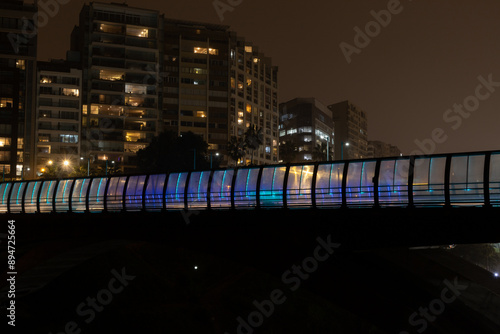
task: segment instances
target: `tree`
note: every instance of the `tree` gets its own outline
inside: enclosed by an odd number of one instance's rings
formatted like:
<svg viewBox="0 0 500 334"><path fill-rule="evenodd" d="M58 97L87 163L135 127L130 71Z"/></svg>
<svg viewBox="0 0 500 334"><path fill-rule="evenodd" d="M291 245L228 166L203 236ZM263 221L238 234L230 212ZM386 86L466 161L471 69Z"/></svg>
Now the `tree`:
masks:
<svg viewBox="0 0 500 334"><path fill-rule="evenodd" d="M137 163L139 172L151 173L181 171L206 169L210 169L210 158L208 155L208 145L200 136L190 132L185 133L178 137L175 132L169 131L165 131L154 137L151 143L144 149L137 151ZM215 167L218 167L218 159L214 159Z"/></svg>
<svg viewBox="0 0 500 334"><path fill-rule="evenodd" d="M262 128L257 129L255 125L253 125L249 127L248 128L244 135L244 141L247 148L250 149L251 159L251 164L253 164L253 161L254 151L259 149L258 148L263 144L263 137Z"/></svg>
<svg viewBox="0 0 500 334"><path fill-rule="evenodd" d="M245 156L246 152L246 147L244 139L240 137L231 136L230 140L227 145L227 151L230 158L234 161L236 165L239 160Z"/></svg>

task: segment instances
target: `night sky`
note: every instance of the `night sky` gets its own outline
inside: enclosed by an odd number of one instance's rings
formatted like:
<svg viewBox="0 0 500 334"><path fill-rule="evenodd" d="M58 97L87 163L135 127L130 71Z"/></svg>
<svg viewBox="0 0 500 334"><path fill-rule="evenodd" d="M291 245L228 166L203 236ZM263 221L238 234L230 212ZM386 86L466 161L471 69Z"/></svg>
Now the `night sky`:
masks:
<svg viewBox="0 0 500 334"><path fill-rule="evenodd" d="M160 0L127 0L128 6L157 9L167 17L228 25L241 36L252 42L279 67L279 101L284 102L296 97L315 97L326 105L346 99L350 99L368 113L368 136L370 140L381 140L398 146L407 155L418 149L417 141L425 141L425 153L438 153L500 149L500 37L500 2L492 0L471 1L457 0L430 1L402 0L399 5L394 1L298 1L230 0L234 10L224 12L222 23L213 5L213 0ZM79 12L86 0L70 0L39 32L39 60L64 57L69 44L72 27L77 24ZM339 45L344 42L355 47L355 26L364 31L366 24L375 20L370 11L387 10L388 4L393 13L390 22L377 31L374 24L369 25L372 29L369 45L358 48L358 53L353 53L349 65ZM471 111L446 111L466 101ZM475 91L481 83L480 76L494 84ZM440 134L432 140L433 131Z"/></svg>

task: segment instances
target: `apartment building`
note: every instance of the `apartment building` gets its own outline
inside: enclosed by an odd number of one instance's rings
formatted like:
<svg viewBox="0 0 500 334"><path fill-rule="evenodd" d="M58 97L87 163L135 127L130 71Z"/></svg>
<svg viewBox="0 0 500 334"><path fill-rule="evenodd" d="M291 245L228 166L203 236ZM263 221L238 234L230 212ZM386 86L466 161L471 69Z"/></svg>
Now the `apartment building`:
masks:
<svg viewBox="0 0 500 334"><path fill-rule="evenodd" d="M350 101L344 101L329 105L328 108L332 111L332 115L334 123L335 139L335 160L360 159L368 157L368 139L367 135L368 129L367 115L363 110Z"/></svg>
<svg viewBox="0 0 500 334"><path fill-rule="evenodd" d="M323 161L333 159L334 155L334 125L332 117L332 111L325 106L315 98L296 98L279 105L280 125L279 124L280 148L280 158L285 162Z"/></svg>
<svg viewBox="0 0 500 334"><path fill-rule="evenodd" d="M0 173L3 179L19 179L34 176L34 161L35 141L33 137L35 113L36 87L37 27L34 23L34 19L38 11L36 5L23 3L23 1L12 0L0 1Z"/></svg>
<svg viewBox="0 0 500 334"><path fill-rule="evenodd" d="M35 159L36 163L36 173L41 176L48 164L55 164L60 165L65 164L69 167L79 164L80 160L82 93L82 71L67 61L59 60L53 60L49 62L38 62L37 73L38 88L35 135L36 143Z"/></svg>

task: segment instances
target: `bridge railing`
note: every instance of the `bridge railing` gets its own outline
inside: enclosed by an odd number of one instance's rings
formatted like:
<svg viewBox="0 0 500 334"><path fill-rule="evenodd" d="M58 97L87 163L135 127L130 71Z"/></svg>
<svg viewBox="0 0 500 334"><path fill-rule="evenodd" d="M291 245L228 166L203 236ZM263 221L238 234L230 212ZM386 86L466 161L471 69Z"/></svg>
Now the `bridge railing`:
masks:
<svg viewBox="0 0 500 334"><path fill-rule="evenodd" d="M342 161L322 162L310 162L302 164L271 165L163 174L133 175L121 175L105 177L88 177L50 180L33 180L0 183L0 213L97 212L223 209L280 208L311 208L416 207L487 206L500 206L500 151L479 152Z"/></svg>

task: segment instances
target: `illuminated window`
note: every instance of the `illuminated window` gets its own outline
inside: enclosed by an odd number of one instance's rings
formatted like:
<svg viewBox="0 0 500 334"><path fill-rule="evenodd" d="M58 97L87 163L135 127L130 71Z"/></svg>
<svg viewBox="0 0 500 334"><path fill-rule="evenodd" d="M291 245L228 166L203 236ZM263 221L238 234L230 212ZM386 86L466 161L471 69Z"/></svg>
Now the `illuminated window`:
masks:
<svg viewBox="0 0 500 334"><path fill-rule="evenodd" d="M131 142L136 142L144 138L143 136L144 135L139 132L126 132L125 137L126 141Z"/></svg>
<svg viewBox="0 0 500 334"><path fill-rule="evenodd" d="M245 52L250 53L252 53L252 46L245 46Z"/></svg>
<svg viewBox="0 0 500 334"><path fill-rule="evenodd" d="M244 113L242 111L238 111L238 117L243 118L244 117Z"/></svg>
<svg viewBox="0 0 500 334"><path fill-rule="evenodd" d="M197 111L196 114L197 117L206 117L206 112L204 111Z"/></svg>
<svg viewBox="0 0 500 334"><path fill-rule="evenodd" d="M218 55L218 49L208 48L209 49L205 48L199 47L194 47L194 51L192 52L202 54L207 54L207 50L210 55Z"/></svg>
<svg viewBox="0 0 500 334"><path fill-rule="evenodd" d="M91 105L91 114L98 114L99 112L99 106L97 105L93 105L95 104Z"/></svg>
<svg viewBox="0 0 500 334"><path fill-rule="evenodd" d="M127 96L125 99L125 101L126 105L136 107L143 105L144 101L144 98L135 97L131 97Z"/></svg>
<svg viewBox="0 0 500 334"><path fill-rule="evenodd" d="M147 86L143 85L139 85L127 84L125 86L125 91L126 93L135 94L146 94L147 92Z"/></svg>
<svg viewBox="0 0 500 334"><path fill-rule="evenodd" d="M87 113L87 105L83 105L82 108L82 114L86 115Z"/></svg>
<svg viewBox="0 0 500 334"><path fill-rule="evenodd" d="M251 86L252 82L253 81L249 78L246 80L247 86Z"/></svg>
<svg viewBox="0 0 500 334"><path fill-rule="evenodd" d="M0 108L12 108L13 106L13 99L11 98L0 98Z"/></svg>
<svg viewBox="0 0 500 334"><path fill-rule="evenodd" d="M0 137L0 147L4 147L12 145L11 144L11 138L5 137Z"/></svg>
<svg viewBox="0 0 500 334"><path fill-rule="evenodd" d="M105 24L101 24L100 27L100 31L107 33L120 34L123 32L122 26L117 25Z"/></svg>
<svg viewBox="0 0 500 334"><path fill-rule="evenodd" d="M125 73L122 71L102 70L100 70L100 74L99 78L102 80L115 81L119 81L124 80Z"/></svg>
<svg viewBox="0 0 500 334"><path fill-rule="evenodd" d="M23 70L25 70L25 60L17 60L16 63L16 68Z"/></svg>
<svg viewBox="0 0 500 334"><path fill-rule="evenodd" d="M254 63L258 63L259 62L259 58L254 58L253 61Z"/></svg>
<svg viewBox="0 0 500 334"><path fill-rule="evenodd" d="M144 38L147 38L149 34L149 33L148 29L140 28L127 27L127 32L126 30L127 35L132 36Z"/></svg>
<svg viewBox="0 0 500 334"><path fill-rule="evenodd" d="M62 93L63 95L68 96L73 96L78 97L79 95L79 89L75 89L63 88Z"/></svg>
<svg viewBox="0 0 500 334"><path fill-rule="evenodd" d="M239 118L238 119L238 123L239 125L243 124L243 119Z"/></svg>
<svg viewBox="0 0 500 334"><path fill-rule="evenodd" d="M246 106L246 111L250 113L252 112L252 108L250 104L247 103Z"/></svg>

